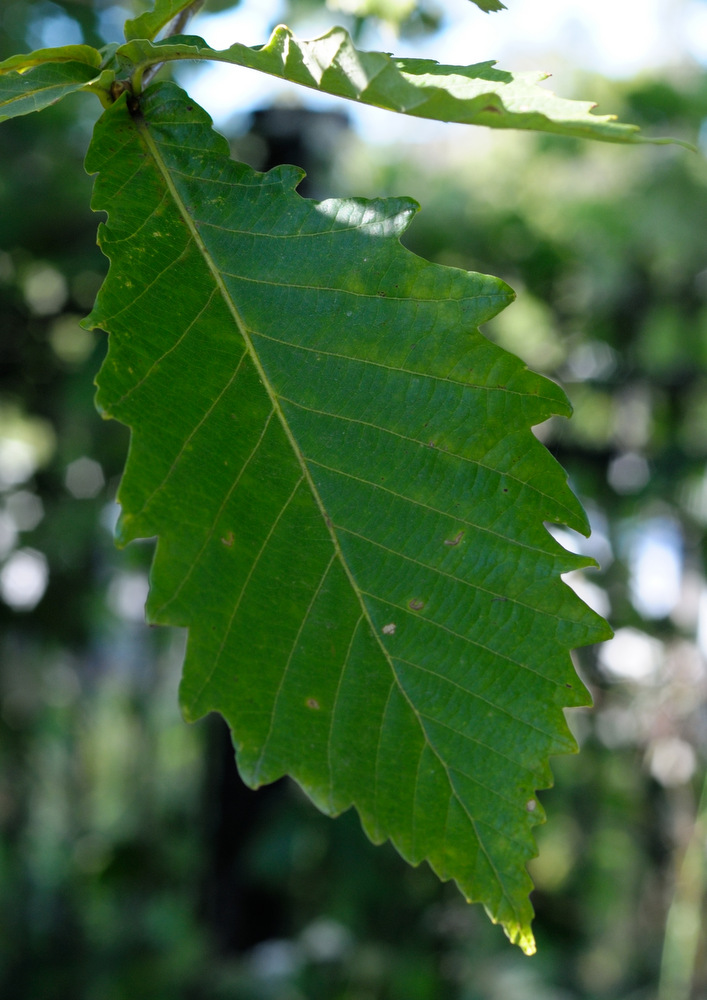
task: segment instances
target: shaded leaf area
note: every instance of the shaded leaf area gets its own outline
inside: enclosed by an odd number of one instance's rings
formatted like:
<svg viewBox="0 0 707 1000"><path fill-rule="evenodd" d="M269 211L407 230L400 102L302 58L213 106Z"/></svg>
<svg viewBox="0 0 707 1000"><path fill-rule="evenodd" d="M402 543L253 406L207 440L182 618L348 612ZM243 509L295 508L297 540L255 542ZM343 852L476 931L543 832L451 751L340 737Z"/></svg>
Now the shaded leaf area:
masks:
<svg viewBox="0 0 707 1000"><path fill-rule="evenodd" d="M617 122L610 116L592 115L593 103L562 99L538 84L548 76L537 72L510 73L496 68L493 60L469 66L448 66L427 59L394 57L386 53L358 51L346 30L337 26L313 41L298 41L288 27L279 25L266 45L253 48L237 43L224 50L213 50L197 35L176 36L157 43L138 38L117 49L128 72L167 60L194 59L215 60L248 67L322 92L417 117L499 128L522 129L616 142L638 142L637 127Z"/></svg>
<svg viewBox="0 0 707 1000"><path fill-rule="evenodd" d="M151 621L191 628L180 698L188 719L218 709L231 725L241 774L252 787L291 773L323 811L335 814L355 805L372 840L389 839L412 864L427 859L442 879L454 878L468 899L481 901L514 941L532 952L526 861L535 853L531 827L542 817L534 792L552 782L547 756L575 749L561 709L588 703L567 651L606 636L607 628L558 577L592 560L569 554L549 535L542 522L561 522L586 533L586 519L560 468L531 433L531 425L570 409L561 390L482 337L477 328L511 300L511 290L498 279L426 263L398 243L417 206L408 199L306 201L294 191L302 171L284 166L263 175L229 159L226 140L211 130L208 116L171 83L149 88L132 118L122 98L100 119L86 165L97 177L93 207L109 214L99 238L112 266L88 324L111 331L109 354L99 376L98 407L134 429L121 495L121 541L159 535L148 610Z"/></svg>
<svg viewBox="0 0 707 1000"><path fill-rule="evenodd" d="M89 45L80 44L38 49L30 53L14 55L0 63L0 74L13 70L26 70L32 67L47 63L72 62L84 63L95 68L100 67L102 60L101 52Z"/></svg>
<svg viewBox="0 0 707 1000"><path fill-rule="evenodd" d="M0 121L39 111L84 88L89 84L99 79L99 71L94 64L72 60L57 62L42 62L23 72L16 70L0 71ZM75 46L95 53L100 58L99 53L87 46Z"/></svg>

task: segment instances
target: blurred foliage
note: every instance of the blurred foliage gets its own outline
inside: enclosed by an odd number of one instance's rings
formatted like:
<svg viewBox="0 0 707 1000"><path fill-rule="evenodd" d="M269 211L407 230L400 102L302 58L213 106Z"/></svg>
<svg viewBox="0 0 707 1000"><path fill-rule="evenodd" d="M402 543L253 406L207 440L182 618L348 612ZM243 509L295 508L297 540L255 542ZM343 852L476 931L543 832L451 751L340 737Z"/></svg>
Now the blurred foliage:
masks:
<svg viewBox="0 0 707 1000"><path fill-rule="evenodd" d="M426 868L410 870L391 849L368 845L352 814L331 823L285 781L252 794L239 783L221 720L189 728L178 717L176 697L182 638L141 624L150 546L113 550L114 492L128 443L124 427L97 418L91 382L106 345L78 328L105 270L88 205L92 184L80 167L96 107L74 97L41 116L4 123L0 188L0 995L28 1000L339 1000L654 1000L707 996L703 835L694 822L705 764L707 615L704 527L707 522L707 169L703 158L674 149L618 149L532 136L473 136L455 128L432 144L370 150L331 115L337 143L321 145L321 121L310 111L259 113L250 133L231 136L234 153L261 169L288 158L311 169L309 196L413 194L424 207L405 239L412 250L444 263L498 274L515 286L519 300L485 332L566 386L576 417L537 428L591 511L593 539L562 539L596 555L603 568L571 582L615 624L617 640L580 653L579 664L596 697L595 712L572 714L582 755L555 761L556 789L543 797L551 819L539 832L540 855L533 866L539 956L527 961L450 886L439 886ZM707 77L694 71L676 81L647 79L619 86L593 81L619 116L660 132L695 138L707 116ZM75 30L95 45L114 35L115 4L11 0L0 11L0 52L9 53L52 41L51 31ZM676 886L685 921L671 939L674 949L691 940L697 950L693 987L680 995L665 975L658 995L663 937ZM677 879L687 853L690 894Z"/></svg>

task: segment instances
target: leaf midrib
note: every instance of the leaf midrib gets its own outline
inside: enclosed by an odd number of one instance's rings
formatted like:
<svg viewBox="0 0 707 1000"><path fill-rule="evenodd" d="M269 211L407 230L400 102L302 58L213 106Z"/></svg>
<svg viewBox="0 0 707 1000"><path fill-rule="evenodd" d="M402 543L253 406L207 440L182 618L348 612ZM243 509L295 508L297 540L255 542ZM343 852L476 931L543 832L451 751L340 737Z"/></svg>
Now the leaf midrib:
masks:
<svg viewBox="0 0 707 1000"><path fill-rule="evenodd" d="M171 176L169 168L162 156L158 146L151 134L146 121L139 111L132 116L136 126L156 165L181 216L223 299L246 346L250 358L267 393L274 411L290 444L317 505L333 544L339 560L359 602L363 613L399 687L399 683L389 654L381 640L372 621L361 592L347 564L323 502L314 482L306 462L282 409L279 398L275 392L255 350L250 335L250 331L228 290L220 272L209 252L198 229Z"/></svg>

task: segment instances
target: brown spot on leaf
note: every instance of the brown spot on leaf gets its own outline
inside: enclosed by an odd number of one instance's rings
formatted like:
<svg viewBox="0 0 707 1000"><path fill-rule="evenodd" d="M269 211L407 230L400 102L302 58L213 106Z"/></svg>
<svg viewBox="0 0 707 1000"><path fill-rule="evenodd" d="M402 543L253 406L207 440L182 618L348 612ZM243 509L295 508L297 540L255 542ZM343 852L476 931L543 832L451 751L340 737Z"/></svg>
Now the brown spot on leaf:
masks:
<svg viewBox="0 0 707 1000"><path fill-rule="evenodd" d="M233 531L228 531L225 536L221 538L222 543L227 547L233 546L234 542L234 535Z"/></svg>
<svg viewBox="0 0 707 1000"><path fill-rule="evenodd" d="M308 708L314 710L319 710L320 706L319 702L314 698L308 698L306 703Z"/></svg>
<svg viewBox="0 0 707 1000"><path fill-rule="evenodd" d="M383 635L391 635L395 633L397 627L395 623L390 623L383 626L382 631Z"/></svg>
<svg viewBox="0 0 707 1000"><path fill-rule="evenodd" d="M464 535L464 530L460 530L456 536L452 539L448 539L444 541L444 545L449 546L454 546L458 545L461 541Z"/></svg>
<svg viewBox="0 0 707 1000"><path fill-rule="evenodd" d="M413 599L409 601L408 607L412 610L417 611L421 610L424 606L424 601L417 599Z"/></svg>

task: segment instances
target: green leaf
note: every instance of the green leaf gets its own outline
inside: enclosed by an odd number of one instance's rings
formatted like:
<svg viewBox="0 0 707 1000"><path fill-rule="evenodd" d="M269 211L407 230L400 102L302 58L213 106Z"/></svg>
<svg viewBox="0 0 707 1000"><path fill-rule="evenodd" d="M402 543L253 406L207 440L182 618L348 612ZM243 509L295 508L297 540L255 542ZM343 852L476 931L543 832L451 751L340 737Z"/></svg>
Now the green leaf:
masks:
<svg viewBox="0 0 707 1000"><path fill-rule="evenodd" d="M66 62L83 63L97 70L102 65L103 57L99 51L91 46L81 44L41 49L25 54L17 54L5 60L0 63L0 74L12 71L23 71L47 63L61 63Z"/></svg>
<svg viewBox="0 0 707 1000"><path fill-rule="evenodd" d="M477 328L513 299L502 280L427 263L398 242L417 207L410 199L307 201L295 192L303 172L286 165L263 175L229 159L226 140L211 129L209 116L175 86L164 83L148 88L132 118L123 97L101 117L85 164L96 178L93 207L108 214L98 239L112 266L87 325L110 330L109 351L98 380L99 409L133 428L130 452L120 491L120 541L158 536L148 607L149 621L190 628L180 698L189 720L216 709L230 722L242 778L254 787L290 773L321 809L334 815L354 805L374 842L388 838L413 865L426 858L442 879L455 879L468 899L481 901L514 941L533 951L527 861L536 853L531 827L543 817L535 790L552 784L548 755L575 750L562 708L589 703L569 658L569 648L607 637L607 627L560 579L560 574L592 562L561 549L543 522L561 522L587 534L587 520L561 469L531 432L531 426L570 408L563 391L484 338Z"/></svg>
<svg viewBox="0 0 707 1000"><path fill-rule="evenodd" d="M506 9L506 6L498 0L471 0L471 2L476 4L483 12L494 12Z"/></svg>
<svg viewBox="0 0 707 1000"><path fill-rule="evenodd" d="M157 44L137 39L117 49L126 66L141 72L150 65L174 59L208 59L248 67L332 95L418 117L500 128L526 129L615 142L639 142L636 126L615 122L614 117L592 115L593 104L560 98L537 84L548 77L546 73L511 73L497 69L492 61L469 66L445 66L431 60L393 57L383 52L359 52L345 29L336 27L314 41L298 41L288 27L277 26L266 46L251 48L238 43L222 51L213 49L197 36L177 36Z"/></svg>
<svg viewBox="0 0 707 1000"><path fill-rule="evenodd" d="M125 37L128 42L133 39L152 39L171 21L181 13L197 5L198 0L156 0L155 8L142 14L136 18L126 20L124 28Z"/></svg>
<svg viewBox="0 0 707 1000"><path fill-rule="evenodd" d="M371 18L377 18L399 28L402 23L412 15L415 9L419 7L417 0L327 0L327 8L333 11L342 11L351 16L362 19Z"/></svg>
<svg viewBox="0 0 707 1000"><path fill-rule="evenodd" d="M86 88L89 85L100 81L101 73L96 67L85 62L65 61L41 63L25 71L0 71L0 122L5 120L41 110L59 101L70 94Z"/></svg>

